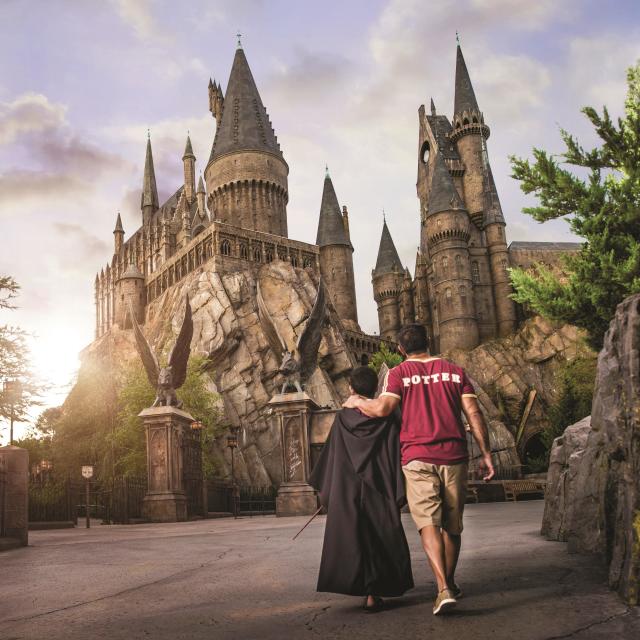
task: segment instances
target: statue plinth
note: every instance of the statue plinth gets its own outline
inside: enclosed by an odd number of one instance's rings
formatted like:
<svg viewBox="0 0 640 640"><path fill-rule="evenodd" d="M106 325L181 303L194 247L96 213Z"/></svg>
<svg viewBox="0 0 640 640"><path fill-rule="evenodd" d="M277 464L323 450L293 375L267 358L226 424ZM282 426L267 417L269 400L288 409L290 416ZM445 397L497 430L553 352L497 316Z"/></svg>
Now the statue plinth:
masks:
<svg viewBox="0 0 640 640"><path fill-rule="evenodd" d="M187 517L187 502L183 484L183 451L182 444L183 434L190 429L194 419L190 414L171 406L160 406L145 409L138 415L143 419L146 434L148 482L148 490L143 502L143 516L153 522L170 522L185 521Z"/></svg>
<svg viewBox="0 0 640 640"><path fill-rule="evenodd" d="M304 392L277 394L270 400L269 405L278 416L282 447L283 482L280 486L276 500L276 516L285 516L311 515L317 510L318 502L316 492L307 482L310 473L309 432L312 412L320 407Z"/></svg>

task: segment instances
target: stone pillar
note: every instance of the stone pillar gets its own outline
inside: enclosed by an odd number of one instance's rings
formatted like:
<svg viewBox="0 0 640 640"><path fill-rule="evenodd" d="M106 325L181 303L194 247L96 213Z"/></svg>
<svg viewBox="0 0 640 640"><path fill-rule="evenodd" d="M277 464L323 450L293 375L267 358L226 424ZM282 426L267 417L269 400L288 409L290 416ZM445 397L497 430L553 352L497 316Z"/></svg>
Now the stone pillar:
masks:
<svg viewBox="0 0 640 640"><path fill-rule="evenodd" d="M184 432L190 429L194 418L189 414L175 407L161 406L144 409L139 415L143 420L146 434L148 482L148 490L143 502L143 516L153 522L170 522L185 521L187 517L187 505L183 482L183 455L182 442Z"/></svg>
<svg viewBox="0 0 640 640"><path fill-rule="evenodd" d="M0 448L0 472L3 476L0 480L0 508L4 509L4 514L0 514L0 525L2 529L0 536L18 540L22 546L28 546L28 493L29 471L29 458L27 450L15 446L9 445Z"/></svg>
<svg viewBox="0 0 640 640"><path fill-rule="evenodd" d="M283 481L279 488L276 500L276 516L285 516L311 515L318 509L318 501L316 492L307 482L310 471L309 434L312 412L318 409L316 403L304 392L277 394L268 402L278 417L282 445Z"/></svg>

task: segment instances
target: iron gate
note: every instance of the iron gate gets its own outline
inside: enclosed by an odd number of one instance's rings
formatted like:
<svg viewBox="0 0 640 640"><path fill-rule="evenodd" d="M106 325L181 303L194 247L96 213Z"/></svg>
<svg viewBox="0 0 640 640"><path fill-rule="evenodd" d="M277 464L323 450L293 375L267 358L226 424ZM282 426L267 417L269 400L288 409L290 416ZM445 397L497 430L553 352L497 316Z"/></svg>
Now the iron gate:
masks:
<svg viewBox="0 0 640 640"><path fill-rule="evenodd" d="M189 517L206 515L205 512L203 497L203 479L202 456L201 434L200 430L194 429L183 432L182 443L183 477L183 485L187 501L187 516Z"/></svg>

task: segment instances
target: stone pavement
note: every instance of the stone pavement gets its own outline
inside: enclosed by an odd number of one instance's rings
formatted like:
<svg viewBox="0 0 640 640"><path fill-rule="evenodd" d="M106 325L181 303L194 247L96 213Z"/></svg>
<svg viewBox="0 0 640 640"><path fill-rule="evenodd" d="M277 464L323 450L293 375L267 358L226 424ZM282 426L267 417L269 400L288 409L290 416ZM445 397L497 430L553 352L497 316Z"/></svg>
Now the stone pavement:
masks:
<svg viewBox="0 0 640 640"><path fill-rule="evenodd" d="M337 638L360 639L412 638L440 640L475 638L532 640L640 638L640 611L627 608L605 586L605 571L592 559L567 554L565 544L545 541L538 535L543 505L542 501L467 505L459 582L466 592L454 614L434 619L430 610L435 589L410 518L404 521L411 547L416 588L401 599L390 600L388 609L374 616L360 612L361 599L314 592L325 518L317 518L294 543L290 539L306 519L265 517L200 521L188 523L127 526L101 526L85 529L31 532L29 547L0 553L0 636L1 640L124 639L282 639Z"/></svg>

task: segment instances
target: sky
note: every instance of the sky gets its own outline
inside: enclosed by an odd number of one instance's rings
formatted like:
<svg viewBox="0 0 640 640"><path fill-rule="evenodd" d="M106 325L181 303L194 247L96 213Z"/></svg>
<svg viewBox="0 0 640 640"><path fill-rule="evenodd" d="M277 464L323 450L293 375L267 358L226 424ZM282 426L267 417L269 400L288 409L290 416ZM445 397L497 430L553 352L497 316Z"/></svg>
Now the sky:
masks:
<svg viewBox="0 0 640 640"><path fill-rule="evenodd" d="M21 286L17 311L1 312L0 323L17 324L30 332L34 371L52 385L46 404L61 404L79 366L78 353L93 340L95 321L93 286L95 275L112 257L114 220L120 210L127 238L141 225L140 196L147 130L150 130L160 199L168 197L182 182L182 151L189 130L199 172L204 170L215 132L215 122L209 112L207 87L210 76L226 87L238 33L289 167L289 237L314 243L326 163L340 202L349 208L360 324L365 331L377 332L377 315L370 282L382 226L382 209L403 262L413 271L419 235L419 210L415 187L418 156L418 107L433 97L438 112L452 116L457 30L480 108L492 132L487 145L507 224L507 240L575 241L565 220L539 224L521 212L533 202L510 176L509 155L529 157L534 146L561 153L560 127L574 133L588 146L596 142L580 107L607 105L613 115L622 114L626 69L640 58L640 4L635 0L460 0L456 2L441 0L191 0L187 4L161 0L0 0L0 220L3 238L0 273L13 276ZM7 442L5 425L0 425L0 442Z"/></svg>

